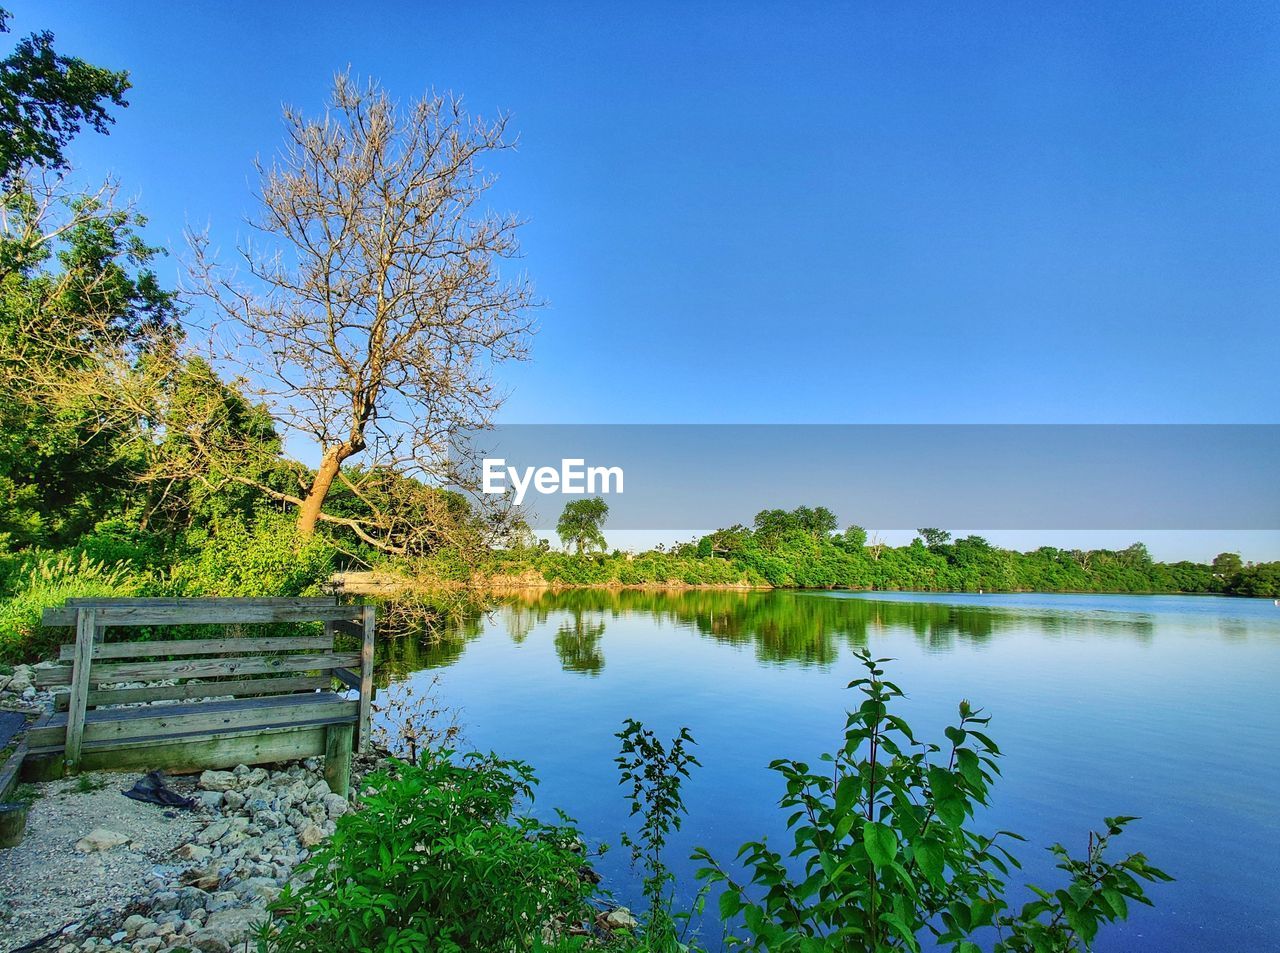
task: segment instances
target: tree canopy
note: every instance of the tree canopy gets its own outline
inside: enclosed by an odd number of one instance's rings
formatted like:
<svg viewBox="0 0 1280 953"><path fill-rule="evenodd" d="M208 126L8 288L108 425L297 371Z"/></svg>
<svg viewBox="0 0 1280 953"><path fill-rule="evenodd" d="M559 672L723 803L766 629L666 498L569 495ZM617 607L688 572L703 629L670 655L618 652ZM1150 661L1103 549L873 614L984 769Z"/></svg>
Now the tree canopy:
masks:
<svg viewBox="0 0 1280 953"><path fill-rule="evenodd" d="M606 549L606 542L601 530L609 512L608 504L601 498L595 497L569 501L566 505L557 523L557 534L566 548L573 544L577 553Z"/></svg>
<svg viewBox="0 0 1280 953"><path fill-rule="evenodd" d="M79 58L60 54L54 48L54 35L47 30L25 36L0 64L0 179L9 179L29 164L53 170L67 165L63 149L84 125L104 135L114 120L107 108L127 106L124 94L130 87L127 73L94 66ZM8 32L10 14L0 7L0 33Z"/></svg>

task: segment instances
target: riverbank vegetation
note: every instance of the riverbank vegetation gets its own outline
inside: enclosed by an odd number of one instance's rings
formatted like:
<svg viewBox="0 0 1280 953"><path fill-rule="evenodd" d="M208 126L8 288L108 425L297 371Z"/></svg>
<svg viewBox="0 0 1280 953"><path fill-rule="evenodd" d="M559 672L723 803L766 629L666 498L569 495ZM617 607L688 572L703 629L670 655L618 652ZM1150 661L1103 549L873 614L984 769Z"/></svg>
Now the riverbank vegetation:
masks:
<svg viewBox="0 0 1280 953"><path fill-rule="evenodd" d="M334 837L309 859L310 876L289 887L272 906L277 919L262 932L262 949L612 950L663 953L718 948L778 951L920 951L924 946L964 953L1087 950L1105 925L1127 919L1132 904L1150 904L1145 886L1172 879L1138 852L1115 858L1113 842L1135 818L1109 817L1076 854L1060 844L1050 847L1065 882L1052 890L1030 885L1025 904L1013 899L1010 879L1020 865L1013 851L1022 838L1010 831L983 832L979 819L999 775L1000 749L987 733L989 719L966 700L941 744L921 740L895 710L903 692L885 676L884 661L861 654L863 674L849 685L853 698L839 747L822 757L819 769L786 758L772 763L786 790L781 802L794 848L787 857L762 841L747 841L733 860L695 850L700 888L680 890L668 865L666 843L686 814L681 785L698 767L688 729L666 743L635 720L623 724L617 769L636 824L621 836L642 878L645 903L636 916L619 909L592 871L582 835L562 813L552 825L530 818L527 807L536 780L529 766L488 756L455 757L448 749L429 752L418 763L398 762L368 780L363 810L340 817ZM691 908L680 909L677 896L693 894Z"/></svg>

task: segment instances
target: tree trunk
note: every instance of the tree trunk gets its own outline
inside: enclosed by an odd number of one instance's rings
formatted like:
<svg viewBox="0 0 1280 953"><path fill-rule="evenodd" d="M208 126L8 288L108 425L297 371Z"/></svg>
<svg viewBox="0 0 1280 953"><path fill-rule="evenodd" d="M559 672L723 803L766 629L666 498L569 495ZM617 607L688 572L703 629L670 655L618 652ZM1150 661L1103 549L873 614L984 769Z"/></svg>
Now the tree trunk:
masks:
<svg viewBox="0 0 1280 953"><path fill-rule="evenodd" d="M305 538L313 536L326 497L340 469L343 457L338 451L330 451L323 458L305 498L299 509L296 530L298 536Z"/></svg>

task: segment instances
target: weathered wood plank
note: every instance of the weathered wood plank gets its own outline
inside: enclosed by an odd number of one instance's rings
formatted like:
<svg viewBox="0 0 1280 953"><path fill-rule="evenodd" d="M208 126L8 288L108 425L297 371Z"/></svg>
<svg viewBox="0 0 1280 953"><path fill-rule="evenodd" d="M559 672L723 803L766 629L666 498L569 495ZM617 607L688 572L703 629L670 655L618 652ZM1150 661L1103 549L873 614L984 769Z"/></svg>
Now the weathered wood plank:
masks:
<svg viewBox="0 0 1280 953"><path fill-rule="evenodd" d="M107 705L117 705L159 701L176 701L227 695L241 697L311 692L330 688L332 680L330 674L274 677L265 676L234 680L229 679L187 682L179 685L157 686L123 689L110 688L90 689L88 701L89 709ZM69 696L67 692L60 692L54 695L54 707L56 711L67 711Z"/></svg>
<svg viewBox="0 0 1280 953"><path fill-rule="evenodd" d="M94 684L169 679L204 678L222 676L263 674L281 672L305 672L355 666L360 661L360 655L354 653L316 655L308 654L210 659L193 659L165 662L143 662L99 663L92 667L90 678ZM66 666L41 670L41 685L70 684L72 670Z"/></svg>
<svg viewBox="0 0 1280 953"><path fill-rule="evenodd" d="M68 768L74 772L78 769L82 745L88 693L90 684L93 646L100 632L97 622L97 610L92 608L77 609L75 654L71 674L71 687L65 735L65 758Z"/></svg>
<svg viewBox="0 0 1280 953"><path fill-rule="evenodd" d="M160 625L242 624L350 620L359 614L359 606L264 604L230 604L106 606L94 609L98 614L98 624L105 627ZM46 626L73 625L77 607L44 609L41 622Z"/></svg>
<svg viewBox="0 0 1280 953"><path fill-rule="evenodd" d="M349 791L354 729L353 724L336 724L328 726L326 733L324 777L332 792L346 797Z"/></svg>
<svg viewBox="0 0 1280 953"><path fill-rule="evenodd" d="M38 666L34 667L32 676L34 684L39 687L62 686L70 685L71 681L72 665L60 665L55 667Z"/></svg>
<svg viewBox="0 0 1280 953"><path fill-rule="evenodd" d="M93 659L103 659L224 654L255 654L266 652L304 650L323 651L333 649L332 637L321 636L266 637L245 636L229 638L198 638L183 640L111 642L94 644ZM74 657L75 645L61 645L60 660L68 660Z"/></svg>
<svg viewBox="0 0 1280 953"><path fill-rule="evenodd" d="M341 620L331 623L334 629L344 635L350 636L362 640L364 628L362 614L360 618L348 620ZM360 610L363 607L352 607Z"/></svg>
<svg viewBox="0 0 1280 953"><path fill-rule="evenodd" d="M332 675L336 679L346 688L359 689L361 683L360 676L351 670L343 668L333 669Z"/></svg>
<svg viewBox="0 0 1280 953"><path fill-rule="evenodd" d="M361 606L363 629L362 637L359 700L358 741L360 752L368 751L371 724L371 706L373 694L374 644L375 636L375 609L373 605Z"/></svg>
<svg viewBox="0 0 1280 953"><path fill-rule="evenodd" d="M0 768L0 802L8 800L16 787L19 777L20 768L27 753L29 744L25 738L14 747L14 749Z"/></svg>
<svg viewBox="0 0 1280 953"><path fill-rule="evenodd" d="M219 605L313 605L324 606L337 604L337 596L323 596L321 597L75 597L66 599L63 605L73 607L90 606L96 608L114 606Z"/></svg>
<svg viewBox="0 0 1280 953"><path fill-rule="evenodd" d="M229 768L241 764L260 764L319 756L325 752L326 725L315 725L260 731L245 731L202 737L166 739L160 742L99 748L95 746L87 746L82 753L82 764L86 770L164 770L177 773L206 769Z"/></svg>
<svg viewBox="0 0 1280 953"><path fill-rule="evenodd" d="M87 744L186 734L209 734L227 731L285 726L301 722L318 722L355 721L358 715L358 703L330 693L309 694L130 708L101 709L88 714L83 727L83 742ZM42 748L59 744L68 724L68 715L55 714L43 726L30 729L26 737L31 748Z"/></svg>

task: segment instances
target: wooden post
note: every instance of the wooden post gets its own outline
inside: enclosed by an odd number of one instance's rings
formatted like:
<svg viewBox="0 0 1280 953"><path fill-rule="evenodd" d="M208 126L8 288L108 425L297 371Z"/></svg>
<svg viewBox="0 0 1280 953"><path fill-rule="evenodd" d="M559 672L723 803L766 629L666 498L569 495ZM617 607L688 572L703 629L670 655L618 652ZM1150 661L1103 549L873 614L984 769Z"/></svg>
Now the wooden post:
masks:
<svg viewBox="0 0 1280 953"><path fill-rule="evenodd" d="M77 631L75 647L64 752L64 758L67 768L73 773L77 772L80 760L90 680L93 647L97 637L96 608L77 608L76 613L76 627Z"/></svg>
<svg viewBox="0 0 1280 953"><path fill-rule="evenodd" d="M324 777L331 791L344 797L348 795L350 784L350 774L352 754L353 724L348 723L328 725L326 731Z"/></svg>
<svg viewBox="0 0 1280 953"><path fill-rule="evenodd" d="M366 752L369 747L369 738L371 727L371 705L373 690L374 649L375 631L375 609L373 605L362 605L361 610L363 629L363 638L361 650L361 664L359 698L358 747L359 752Z"/></svg>
<svg viewBox="0 0 1280 953"><path fill-rule="evenodd" d="M2 803L0 807L0 848L10 848L18 846L22 841L30 805L26 803Z"/></svg>

